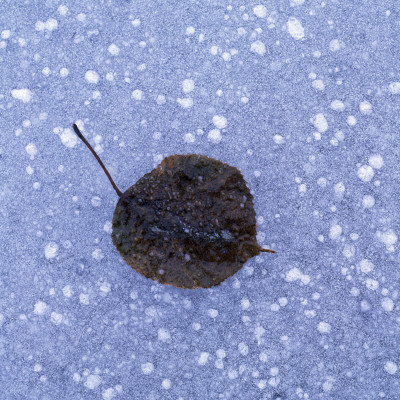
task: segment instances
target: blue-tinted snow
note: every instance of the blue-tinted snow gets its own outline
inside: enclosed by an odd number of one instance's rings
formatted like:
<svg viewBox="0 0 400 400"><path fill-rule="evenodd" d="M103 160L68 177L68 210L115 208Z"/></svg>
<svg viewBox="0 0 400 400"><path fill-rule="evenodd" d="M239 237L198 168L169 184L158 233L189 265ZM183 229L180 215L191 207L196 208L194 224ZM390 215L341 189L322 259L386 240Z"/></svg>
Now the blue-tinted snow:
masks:
<svg viewBox="0 0 400 400"><path fill-rule="evenodd" d="M0 399L398 399L400 395L399 220L400 6L392 1L287 0L262 2L194 1L51 1L0 3L0 62L1 69L0 104ZM211 156L240 168L254 194L260 244L276 249L277 255L263 254L249 261L243 269L218 287L206 290L183 290L157 284L132 271L121 259L110 238L110 224L117 197L99 165L70 128L77 121L123 191L158 164L165 155L194 152Z"/></svg>

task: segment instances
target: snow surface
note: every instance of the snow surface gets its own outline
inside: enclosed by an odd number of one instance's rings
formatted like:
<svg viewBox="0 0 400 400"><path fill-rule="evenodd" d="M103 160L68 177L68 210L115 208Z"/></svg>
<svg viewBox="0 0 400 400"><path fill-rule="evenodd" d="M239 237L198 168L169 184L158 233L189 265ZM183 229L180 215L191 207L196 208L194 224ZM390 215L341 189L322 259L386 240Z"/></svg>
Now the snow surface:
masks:
<svg viewBox="0 0 400 400"><path fill-rule="evenodd" d="M0 2L1 127L0 151L0 399L28 399L148 399L398 399L400 391L400 270L399 265L400 199L400 43L398 38L400 7L399 2L286 0L231 2L227 0L178 2L145 0L97 2L93 0L91 1ZM99 153L121 190L125 190L169 154L202 153L240 168L254 196L259 244L276 250L276 255L261 253L220 286L205 290L184 290L157 284L136 273L122 261L111 240L111 219L118 198L96 161L71 128L74 121Z"/></svg>

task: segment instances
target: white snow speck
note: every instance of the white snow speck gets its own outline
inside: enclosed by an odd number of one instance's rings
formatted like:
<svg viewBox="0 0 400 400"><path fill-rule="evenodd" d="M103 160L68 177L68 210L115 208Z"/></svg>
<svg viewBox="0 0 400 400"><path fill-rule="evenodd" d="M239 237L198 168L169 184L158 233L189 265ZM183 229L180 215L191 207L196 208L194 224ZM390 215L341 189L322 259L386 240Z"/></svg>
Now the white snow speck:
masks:
<svg viewBox="0 0 400 400"><path fill-rule="evenodd" d="M238 345L238 350L241 355L246 356L248 355L249 351L248 345L246 343L242 342L241 341Z"/></svg>
<svg viewBox="0 0 400 400"><path fill-rule="evenodd" d="M136 300L138 298L138 294L137 291L133 290L130 292L130 297L132 300Z"/></svg>
<svg viewBox="0 0 400 400"><path fill-rule="evenodd" d="M186 109L191 108L193 105L193 99L191 98L178 98L177 101L180 106Z"/></svg>
<svg viewBox="0 0 400 400"><path fill-rule="evenodd" d="M111 291L111 284L107 282L103 282L100 287L100 291L107 294L108 293Z"/></svg>
<svg viewBox="0 0 400 400"><path fill-rule="evenodd" d="M215 45L213 45L212 47L211 45L210 52L213 55L217 55L219 51L219 47Z"/></svg>
<svg viewBox="0 0 400 400"><path fill-rule="evenodd" d="M394 305L394 303L392 299L387 297L385 297L382 301L381 303L382 307L386 312L390 312L393 311Z"/></svg>
<svg viewBox="0 0 400 400"><path fill-rule="evenodd" d="M186 35L188 35L189 36L194 34L195 32L195 28L192 26L190 26L186 28Z"/></svg>
<svg viewBox="0 0 400 400"><path fill-rule="evenodd" d="M165 328L160 328L158 331L158 340L162 341L166 341L170 339L171 337L171 336L168 330L164 329Z"/></svg>
<svg viewBox="0 0 400 400"><path fill-rule="evenodd" d="M68 7L64 5L60 5L57 10L60 15L64 16L66 15L68 11Z"/></svg>
<svg viewBox="0 0 400 400"><path fill-rule="evenodd" d="M33 160L38 151L36 145L33 143L29 143L25 148L26 151L30 157L31 160Z"/></svg>
<svg viewBox="0 0 400 400"><path fill-rule="evenodd" d="M81 22L84 22L86 18L86 15L83 13L79 13L76 17L77 20Z"/></svg>
<svg viewBox="0 0 400 400"><path fill-rule="evenodd" d="M47 304L46 303L42 301L38 301L35 305L34 307L34 311L33 312L37 315L41 315L45 314L45 313L48 309L49 308Z"/></svg>
<svg viewBox="0 0 400 400"><path fill-rule="evenodd" d="M66 68L64 67L60 69L60 76L63 78L67 77L69 73L69 70Z"/></svg>
<svg viewBox="0 0 400 400"><path fill-rule="evenodd" d="M354 296L358 296L360 294L360 290L356 287L352 287L352 289L350 291L351 295Z"/></svg>
<svg viewBox="0 0 400 400"><path fill-rule="evenodd" d="M52 18L49 18L46 22L46 29L50 31L57 29L58 25L58 21Z"/></svg>
<svg viewBox="0 0 400 400"><path fill-rule="evenodd" d="M71 129L67 128L63 130L63 131L59 136L63 144L64 145L69 148L73 148L77 144L78 140L77 136Z"/></svg>
<svg viewBox="0 0 400 400"><path fill-rule="evenodd" d="M36 372L38 372L42 371L42 366L40 364L36 363L34 366L33 370Z"/></svg>
<svg viewBox="0 0 400 400"><path fill-rule="evenodd" d="M95 260L100 261L104 258L104 256L101 249L97 248L92 252L92 256Z"/></svg>
<svg viewBox="0 0 400 400"><path fill-rule="evenodd" d="M273 377L268 380L268 384L273 387L277 387L278 386L280 382L280 378L278 377Z"/></svg>
<svg viewBox="0 0 400 400"><path fill-rule="evenodd" d="M278 304L274 303L270 306L271 311L272 311L276 312L280 310L280 306Z"/></svg>
<svg viewBox="0 0 400 400"><path fill-rule="evenodd" d="M292 7L301 5L306 1L304 0L290 0L290 4Z"/></svg>
<svg viewBox="0 0 400 400"><path fill-rule="evenodd" d="M52 312L50 318L51 322L55 324L56 325L60 325L62 321L63 317L62 314L56 313L57 312Z"/></svg>
<svg viewBox="0 0 400 400"><path fill-rule="evenodd" d="M336 225L331 226L329 234L329 238L332 240L336 240L340 237L342 233L342 229L340 225L334 224Z"/></svg>
<svg viewBox="0 0 400 400"><path fill-rule="evenodd" d="M382 168L383 164L384 164L382 156L378 154L376 154L371 156L370 156L368 161L370 166L375 169L379 169Z"/></svg>
<svg viewBox="0 0 400 400"><path fill-rule="evenodd" d="M339 39L334 39L330 41L329 46L329 50L333 52L335 52L345 47L343 42L338 40Z"/></svg>
<svg viewBox="0 0 400 400"><path fill-rule="evenodd" d="M279 373L279 368L277 367L274 367L270 368L270 375L273 376L277 376Z"/></svg>
<svg viewBox="0 0 400 400"><path fill-rule="evenodd" d="M6 40L7 39L9 38L11 34L10 30L3 30L1 33L1 38Z"/></svg>
<svg viewBox="0 0 400 400"><path fill-rule="evenodd" d="M323 90L325 89L325 85L323 81L319 79L315 79L317 80L313 80L312 85L316 90L324 91Z"/></svg>
<svg viewBox="0 0 400 400"><path fill-rule="evenodd" d="M371 166L367 165L363 165L358 169L357 173L358 177L364 182L370 182L372 179L374 175L374 171Z"/></svg>
<svg viewBox="0 0 400 400"><path fill-rule="evenodd" d="M166 390L170 389L171 387L171 381L168 379L163 379L162 384L162 388Z"/></svg>
<svg viewBox="0 0 400 400"><path fill-rule="evenodd" d="M222 58L226 61L230 61L231 59L231 54L227 52L225 52L222 54Z"/></svg>
<svg viewBox="0 0 400 400"><path fill-rule="evenodd" d="M230 61L231 59L231 54L227 52L225 52L222 54L222 58L226 61Z"/></svg>
<svg viewBox="0 0 400 400"><path fill-rule="evenodd" d="M215 362L215 367L219 369L223 369L224 367L224 365L223 360L219 359L218 358Z"/></svg>
<svg viewBox="0 0 400 400"><path fill-rule="evenodd" d="M198 364L201 365L205 365L207 362L209 357L209 353L205 352L202 352L200 355L200 356L198 360Z"/></svg>
<svg viewBox="0 0 400 400"><path fill-rule="evenodd" d="M35 29L38 31L43 31L45 30L52 31L58 28L58 21L53 18L49 18L46 22L38 21L37 21L35 25Z"/></svg>
<svg viewBox="0 0 400 400"><path fill-rule="evenodd" d="M189 93L193 91L195 87L195 84L193 80L191 79L185 79L182 83L182 88L184 93Z"/></svg>
<svg viewBox="0 0 400 400"><path fill-rule="evenodd" d="M345 110L345 106L343 102L339 100L333 100L330 105L331 109L332 109L336 111L341 112Z"/></svg>
<svg viewBox="0 0 400 400"><path fill-rule="evenodd" d="M290 17L287 23L288 31L289 33L294 39L299 40L304 39L305 34L304 33L304 29L301 23L298 19L294 17Z"/></svg>
<svg viewBox="0 0 400 400"><path fill-rule="evenodd" d="M400 82L391 82L388 87L391 94L400 94Z"/></svg>
<svg viewBox="0 0 400 400"><path fill-rule="evenodd" d="M93 196L91 200L91 204L95 207L99 207L101 204L101 198L97 196Z"/></svg>
<svg viewBox="0 0 400 400"><path fill-rule="evenodd" d="M136 27L140 26L141 22L141 20L137 18L138 19L135 19L131 22L134 27Z"/></svg>
<svg viewBox="0 0 400 400"><path fill-rule="evenodd" d="M379 282L378 281L371 278L367 278L365 282L366 288L373 291L377 290L379 286Z"/></svg>
<svg viewBox="0 0 400 400"><path fill-rule="evenodd" d="M150 374L154 371L154 367L153 363L149 362L141 364L141 367L142 371L145 375L149 375Z"/></svg>
<svg viewBox="0 0 400 400"><path fill-rule="evenodd" d="M357 121L357 119L352 115L351 115L347 117L347 121L348 125L352 126L356 125Z"/></svg>
<svg viewBox="0 0 400 400"><path fill-rule="evenodd" d="M26 88L22 88L24 89L15 89L11 90L12 97L16 99L20 100L24 103L25 103L29 102L32 98L33 93L28 89Z"/></svg>
<svg viewBox="0 0 400 400"><path fill-rule="evenodd" d="M305 193L307 190L307 186L304 182L302 185L301 183L298 187L299 192L301 193Z"/></svg>
<svg viewBox="0 0 400 400"><path fill-rule="evenodd" d="M301 271L297 268L296 267L287 272L286 276L286 280L289 282L291 282L300 279L302 275Z"/></svg>
<svg viewBox="0 0 400 400"><path fill-rule="evenodd" d="M200 330L201 328L201 324L196 322L192 324L192 328L196 331Z"/></svg>
<svg viewBox="0 0 400 400"><path fill-rule="evenodd" d="M194 143L195 141L195 137L192 133L188 133L184 135L184 142L187 143Z"/></svg>
<svg viewBox="0 0 400 400"><path fill-rule="evenodd" d="M267 15L267 10L265 6L260 4L261 5L256 5L253 9L254 14L258 17L261 18L265 18Z"/></svg>
<svg viewBox="0 0 400 400"><path fill-rule="evenodd" d="M112 233L112 222L110 221L108 221L104 224L103 229L104 231L110 234Z"/></svg>
<svg viewBox="0 0 400 400"><path fill-rule="evenodd" d="M158 95L156 101L158 105L162 105L166 103L166 99L165 96L161 95Z"/></svg>
<svg viewBox="0 0 400 400"><path fill-rule="evenodd" d="M390 229L389 230L382 232L378 231L377 235L380 240L385 244L388 246L392 246L393 245L397 242L398 238L394 231Z"/></svg>
<svg viewBox="0 0 400 400"><path fill-rule="evenodd" d="M328 380L326 381L322 384L322 388L324 392L328 392L332 390L333 386L333 382L334 382L331 377L328 377Z"/></svg>
<svg viewBox="0 0 400 400"><path fill-rule="evenodd" d="M96 71L92 70L88 70L85 74L85 78L87 82L93 84L97 84L99 80L99 75Z"/></svg>
<svg viewBox="0 0 400 400"><path fill-rule="evenodd" d="M263 379L261 381L260 379L257 383L257 387L262 390L266 388L267 381Z"/></svg>
<svg viewBox="0 0 400 400"><path fill-rule="evenodd" d="M49 242L45 247L44 251L46 259L51 259L55 257L56 257L58 251L58 247L57 243L53 242Z"/></svg>
<svg viewBox="0 0 400 400"><path fill-rule="evenodd" d="M132 93L131 97L133 97L131 98L137 101L139 101L143 100L144 96L144 95L143 91L139 89L135 89Z"/></svg>
<svg viewBox="0 0 400 400"><path fill-rule="evenodd" d="M266 49L264 44L262 41L258 40L251 44L251 46L250 50L255 53L259 55L263 55L266 53Z"/></svg>
<svg viewBox="0 0 400 400"><path fill-rule="evenodd" d="M374 265L371 261L366 259L362 259L359 264L359 265L361 272L366 273L368 273L372 271L374 267Z"/></svg>
<svg viewBox="0 0 400 400"><path fill-rule="evenodd" d="M338 182L338 183L334 185L334 191L337 197L343 197L343 195L345 191L345 184L344 186L343 182Z"/></svg>
<svg viewBox="0 0 400 400"><path fill-rule="evenodd" d="M317 130L321 133L326 132L328 128L328 124L325 117L323 113L317 113L311 120L311 121Z"/></svg>
<svg viewBox="0 0 400 400"><path fill-rule="evenodd" d="M79 299L80 303L84 305L88 305L89 303L89 296L90 295L81 293L79 297Z"/></svg>
<svg viewBox="0 0 400 400"><path fill-rule="evenodd" d="M372 113L372 106L370 102L366 101L362 101L359 105L360 112L365 115L368 115Z"/></svg>
<svg viewBox="0 0 400 400"><path fill-rule="evenodd" d="M296 266L286 273L286 281L290 282L294 282L295 281L300 280L302 283L307 285L310 281L310 279L309 275L302 274L302 273Z"/></svg>
<svg viewBox="0 0 400 400"><path fill-rule="evenodd" d="M72 289L70 285L66 285L62 290L64 296L68 298L72 296L73 294L73 293Z"/></svg>
<svg viewBox="0 0 400 400"><path fill-rule="evenodd" d="M331 330L331 325L329 323L321 321L318 325L318 331L321 333L329 333Z"/></svg>
<svg viewBox="0 0 400 400"><path fill-rule="evenodd" d="M288 303L288 299L286 297L282 297L278 299L278 302L281 307L285 307Z"/></svg>
<svg viewBox="0 0 400 400"><path fill-rule="evenodd" d="M371 195L364 195L363 197L362 204L364 208L372 208L375 204L375 200L373 196Z"/></svg>
<svg viewBox="0 0 400 400"><path fill-rule="evenodd" d="M109 388L105 390L104 390L102 394L103 400L112 400L117 394L114 388Z"/></svg>
<svg viewBox="0 0 400 400"><path fill-rule="evenodd" d="M273 139L276 144L282 144L286 141L285 140L281 135L277 134L278 135L274 135Z"/></svg>
<svg viewBox="0 0 400 400"><path fill-rule="evenodd" d="M226 128L227 124L227 119L224 117L219 115L215 115L212 119L213 123L218 129L222 129Z"/></svg>
<svg viewBox="0 0 400 400"><path fill-rule="evenodd" d="M118 46L113 43L108 47L108 51L111 55L116 56L120 53L120 50Z"/></svg>
<svg viewBox="0 0 400 400"><path fill-rule="evenodd" d="M250 302L248 298L243 298L241 301L241 306L242 310L246 310L249 309L250 305Z"/></svg>
<svg viewBox="0 0 400 400"><path fill-rule="evenodd" d="M387 361L385 364L384 368L386 372L392 375L396 373L398 369L397 364L391 361Z"/></svg>
<svg viewBox="0 0 400 400"><path fill-rule="evenodd" d="M106 79L109 81L114 81L114 77L113 73L107 73L106 75Z"/></svg>
<svg viewBox="0 0 400 400"><path fill-rule="evenodd" d="M207 137L210 142L217 144L222 140L222 136L220 130L218 129L214 129L209 132Z"/></svg>
<svg viewBox="0 0 400 400"><path fill-rule="evenodd" d="M216 350L216 356L220 359L222 359L226 357L226 353L225 350L221 349L217 349L219 350Z"/></svg>
<svg viewBox="0 0 400 400"><path fill-rule="evenodd" d="M215 319L218 315L219 314L218 310L212 308L208 310L208 313L211 318Z"/></svg>
<svg viewBox="0 0 400 400"><path fill-rule="evenodd" d="M85 385L88 389L92 389L92 390L96 388L100 385L101 381L99 375L92 375L92 374L87 377L85 384Z"/></svg>

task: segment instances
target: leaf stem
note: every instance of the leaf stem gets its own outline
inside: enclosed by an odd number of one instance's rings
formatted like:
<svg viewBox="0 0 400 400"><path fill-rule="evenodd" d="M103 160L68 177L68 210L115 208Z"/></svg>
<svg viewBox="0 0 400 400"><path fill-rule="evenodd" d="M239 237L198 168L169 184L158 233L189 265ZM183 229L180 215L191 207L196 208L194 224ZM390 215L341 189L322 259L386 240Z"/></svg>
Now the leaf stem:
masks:
<svg viewBox="0 0 400 400"><path fill-rule="evenodd" d="M105 173L110 181L111 184L118 195L121 198L123 194L116 185L111 176L106 168L98 155L86 139L82 134L76 124L74 122L73 127L73 128L78 137L82 140L92 153L103 169Z"/></svg>
<svg viewBox="0 0 400 400"><path fill-rule="evenodd" d="M259 250L262 252L276 253L275 251L268 249L262 248L264 247L259 246Z"/></svg>

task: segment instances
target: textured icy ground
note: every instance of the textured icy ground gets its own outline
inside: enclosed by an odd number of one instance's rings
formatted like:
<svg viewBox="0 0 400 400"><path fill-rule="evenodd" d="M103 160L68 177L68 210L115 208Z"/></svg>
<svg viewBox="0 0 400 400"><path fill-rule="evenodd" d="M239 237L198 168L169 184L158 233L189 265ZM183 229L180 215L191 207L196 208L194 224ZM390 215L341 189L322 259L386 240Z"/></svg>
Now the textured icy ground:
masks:
<svg viewBox="0 0 400 400"><path fill-rule="evenodd" d="M0 399L400 399L399 211L400 155L400 6L392 1L285 0L260 2L196 1L83 1L20 1L0 3ZM187 291L160 285L140 276L123 263L110 238L110 221L118 197L91 154L74 135L70 125L76 121L99 152L122 191L155 166L168 154L196 152L214 157L240 168L254 194L260 244L275 248L277 255L264 254L251 260L236 275L214 289Z"/></svg>

